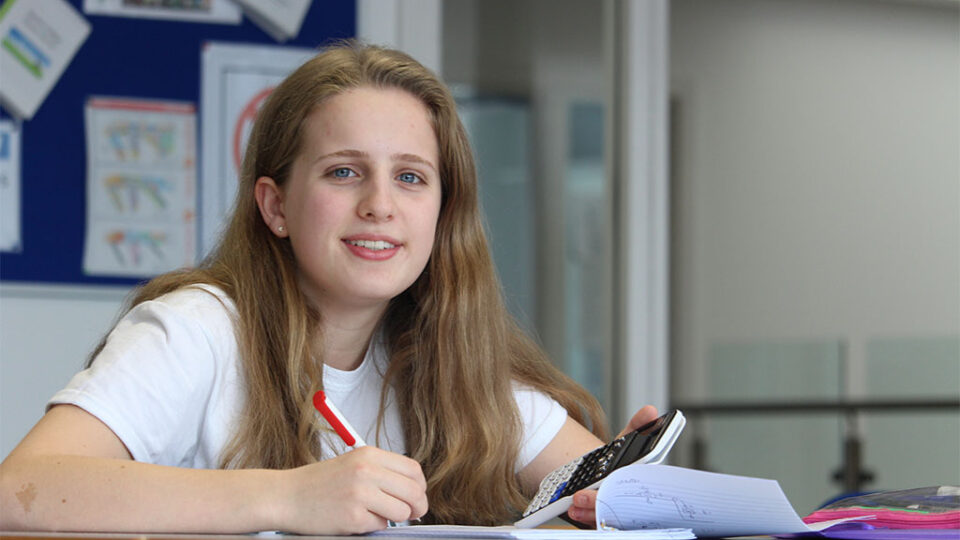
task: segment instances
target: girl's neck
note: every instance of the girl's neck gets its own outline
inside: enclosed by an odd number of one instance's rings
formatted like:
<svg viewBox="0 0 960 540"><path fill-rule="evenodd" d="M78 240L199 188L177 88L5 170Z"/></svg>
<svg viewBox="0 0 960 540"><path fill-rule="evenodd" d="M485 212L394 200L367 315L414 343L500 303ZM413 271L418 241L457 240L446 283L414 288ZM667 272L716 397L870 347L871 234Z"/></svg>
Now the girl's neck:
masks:
<svg viewBox="0 0 960 540"><path fill-rule="evenodd" d="M321 330L320 334L322 341L320 350L324 364L345 371L351 371L359 367L363 360L374 332L386 307L373 309L353 310L336 310L322 309L321 314Z"/></svg>

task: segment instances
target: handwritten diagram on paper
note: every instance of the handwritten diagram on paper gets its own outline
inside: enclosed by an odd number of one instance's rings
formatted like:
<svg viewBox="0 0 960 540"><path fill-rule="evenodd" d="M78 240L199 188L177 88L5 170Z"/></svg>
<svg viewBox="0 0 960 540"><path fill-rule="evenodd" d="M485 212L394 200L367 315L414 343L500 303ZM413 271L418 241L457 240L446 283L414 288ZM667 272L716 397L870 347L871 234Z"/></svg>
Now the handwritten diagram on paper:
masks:
<svg viewBox="0 0 960 540"><path fill-rule="evenodd" d="M668 492L646 484L634 479L623 479L618 482L615 490L609 494L610 499L601 502L605 507L604 513L606 524L620 530L669 528L666 523L684 522L689 528L695 525L709 527L712 523L711 517L713 512L708 508L701 507L684 496L672 490Z"/></svg>
<svg viewBox="0 0 960 540"><path fill-rule="evenodd" d="M87 102L86 113L88 157L87 194L87 230L83 269L87 274L136 277L145 277L193 264L195 259L196 168L195 107L191 104L108 98L94 98Z"/></svg>
<svg viewBox="0 0 960 540"><path fill-rule="evenodd" d="M202 115L203 158L200 229L200 253L205 254L215 245L224 220L233 204L244 150L256 114L275 86L312 55L315 51L300 48L210 43L205 46L202 55Z"/></svg>
<svg viewBox="0 0 960 540"><path fill-rule="evenodd" d="M14 122L3 119L0 123L0 251L11 252L21 252L21 195L20 154L20 131Z"/></svg>
<svg viewBox="0 0 960 540"><path fill-rule="evenodd" d="M611 473L600 487L596 506L598 523L619 529L652 529L681 527L690 528L697 537L711 537L786 534L812 531L795 512L777 482L772 480L713 473L664 465L641 464L624 467Z"/></svg>

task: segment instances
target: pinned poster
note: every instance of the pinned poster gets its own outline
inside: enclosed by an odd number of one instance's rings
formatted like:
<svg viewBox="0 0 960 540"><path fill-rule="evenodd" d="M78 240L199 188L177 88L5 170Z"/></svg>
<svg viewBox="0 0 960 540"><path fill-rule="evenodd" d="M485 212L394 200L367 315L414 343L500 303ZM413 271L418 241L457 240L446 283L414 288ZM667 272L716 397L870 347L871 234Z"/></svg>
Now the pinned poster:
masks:
<svg viewBox="0 0 960 540"><path fill-rule="evenodd" d="M22 248L21 233L21 215L20 130L18 125L9 120L0 120L0 251L9 252L20 252Z"/></svg>
<svg viewBox="0 0 960 540"><path fill-rule="evenodd" d="M0 73L4 79L0 89L0 100L17 116L23 119L31 119L90 32L90 25L75 9L63 0L7 0L0 9Z"/></svg>
<svg viewBox="0 0 960 540"><path fill-rule="evenodd" d="M195 105L188 103L95 97L89 100L85 109L88 166L87 181L87 222L83 266L84 272L90 275L146 277L194 264L196 253L196 120Z"/></svg>
<svg viewBox="0 0 960 540"><path fill-rule="evenodd" d="M278 42L282 42L297 37L307 11L310 6L311 0L235 0L250 19Z"/></svg>
<svg viewBox="0 0 960 540"><path fill-rule="evenodd" d="M242 13L238 6L229 0L209 0L169 1L159 2L155 0L84 0L83 7L85 13L93 15L102 15L137 18L162 19L189 22L228 24L240 24L242 17Z"/></svg>
<svg viewBox="0 0 960 540"><path fill-rule="evenodd" d="M290 73L316 53L310 49L284 47L209 43L204 46L202 57L201 107L202 113L202 141L201 210L199 218L201 256L207 254L216 243L236 194L240 168L246 143L258 110L274 88Z"/></svg>

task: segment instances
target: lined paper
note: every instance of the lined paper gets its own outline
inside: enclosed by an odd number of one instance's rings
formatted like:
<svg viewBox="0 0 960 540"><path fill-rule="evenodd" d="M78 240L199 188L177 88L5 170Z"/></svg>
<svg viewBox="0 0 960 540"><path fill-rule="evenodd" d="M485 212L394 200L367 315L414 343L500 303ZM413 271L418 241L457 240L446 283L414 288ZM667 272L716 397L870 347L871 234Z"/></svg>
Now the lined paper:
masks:
<svg viewBox="0 0 960 540"><path fill-rule="evenodd" d="M796 513L777 482L773 480L713 473L664 465L652 465L646 464L623 467L613 472L600 487L597 500L597 517L599 525L619 529L641 529L690 528L697 537L722 536L770 535L818 531L837 522L818 524L813 528L805 524Z"/></svg>

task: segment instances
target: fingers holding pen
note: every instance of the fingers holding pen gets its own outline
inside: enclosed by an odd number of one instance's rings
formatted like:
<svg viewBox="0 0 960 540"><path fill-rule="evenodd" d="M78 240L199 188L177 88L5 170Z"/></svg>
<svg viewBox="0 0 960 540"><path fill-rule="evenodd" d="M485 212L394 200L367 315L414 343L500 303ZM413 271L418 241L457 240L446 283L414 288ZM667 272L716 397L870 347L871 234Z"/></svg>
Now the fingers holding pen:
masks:
<svg viewBox="0 0 960 540"><path fill-rule="evenodd" d="M364 533L385 528L388 520L400 522L420 517L427 512L426 482L419 464L407 457L373 447L361 447L335 458L289 470L288 481L284 483L288 503L276 528L291 532L311 534L325 533L344 534Z"/></svg>
<svg viewBox="0 0 960 540"><path fill-rule="evenodd" d="M328 398L321 389L313 395L313 405L330 426L347 445L354 447L352 451L329 461L345 478L341 484L348 509L355 513L356 523L351 529L342 532L366 532L385 526L387 521L405 521L423 516L427 512L426 481L419 463L405 456L365 445L362 438L353 428L345 417ZM368 529L370 514L379 519L374 529Z"/></svg>
<svg viewBox="0 0 960 540"><path fill-rule="evenodd" d="M426 480L419 462L407 456L370 446L355 449L351 452L358 452L362 454L368 453L372 455L372 459L376 459L384 467L398 474L414 481L425 491L426 489Z"/></svg>
<svg viewBox="0 0 960 540"><path fill-rule="evenodd" d="M422 517L428 510L426 491L427 484L420 464L411 458L395 453L368 446L353 450L343 457L355 454L367 466L358 466L355 471L359 478L375 482L379 490L390 497L388 508L393 511L379 514L392 521L404 521ZM398 506L392 501L398 501L406 505L405 509L397 510Z"/></svg>

